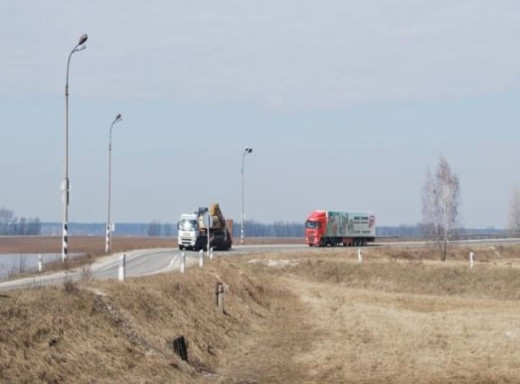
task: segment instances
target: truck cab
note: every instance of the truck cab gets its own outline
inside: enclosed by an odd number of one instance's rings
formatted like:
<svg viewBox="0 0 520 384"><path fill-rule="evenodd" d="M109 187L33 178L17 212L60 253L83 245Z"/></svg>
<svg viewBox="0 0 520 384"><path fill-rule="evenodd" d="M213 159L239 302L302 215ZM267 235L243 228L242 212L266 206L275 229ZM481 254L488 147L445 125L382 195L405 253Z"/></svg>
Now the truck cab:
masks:
<svg viewBox="0 0 520 384"><path fill-rule="evenodd" d="M181 214L178 224L178 246L180 250L187 249L195 249L200 230L198 222L198 216L195 214Z"/></svg>
<svg viewBox="0 0 520 384"><path fill-rule="evenodd" d="M322 239L325 233L326 225L326 220L327 220L325 211L313 211L307 219L305 225L305 237L307 245L312 246L322 246Z"/></svg>

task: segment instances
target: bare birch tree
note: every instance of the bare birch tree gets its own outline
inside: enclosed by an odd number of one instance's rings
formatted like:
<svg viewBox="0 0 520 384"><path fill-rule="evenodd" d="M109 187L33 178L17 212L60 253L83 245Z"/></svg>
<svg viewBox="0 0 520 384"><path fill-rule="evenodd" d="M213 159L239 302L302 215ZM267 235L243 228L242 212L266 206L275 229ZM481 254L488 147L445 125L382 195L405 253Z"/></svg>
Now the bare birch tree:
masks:
<svg viewBox="0 0 520 384"><path fill-rule="evenodd" d="M12 235L15 231L15 230L17 219L12 211L8 209L4 208L0 208L0 234L3 235Z"/></svg>
<svg viewBox="0 0 520 384"><path fill-rule="evenodd" d="M423 188L423 223L433 237L440 253L440 257L442 261L446 260L448 242L454 231L458 216L460 203L460 188L458 176L452 172L448 163L441 155L435 174L432 174L428 169L426 177L426 181Z"/></svg>
<svg viewBox="0 0 520 384"><path fill-rule="evenodd" d="M509 228L511 235L516 236L520 235L520 188L514 188L510 203L509 218Z"/></svg>

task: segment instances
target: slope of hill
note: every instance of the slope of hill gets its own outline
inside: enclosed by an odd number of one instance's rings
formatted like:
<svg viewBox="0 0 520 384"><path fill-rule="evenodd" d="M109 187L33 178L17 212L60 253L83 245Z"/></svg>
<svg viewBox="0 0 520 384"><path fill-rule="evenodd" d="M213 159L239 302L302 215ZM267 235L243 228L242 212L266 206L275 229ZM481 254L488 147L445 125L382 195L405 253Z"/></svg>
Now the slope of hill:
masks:
<svg viewBox="0 0 520 384"><path fill-rule="evenodd" d="M174 273L127 280L123 283L112 281L90 281L87 272L80 283L65 280L61 286L8 292L0 295L0 382L13 383L291 383L364 383L371 382L400 383L490 383L515 382L520 376L520 351L517 347L520 339L520 262L518 245L480 248L475 269L467 266L467 249L455 248L444 264L430 250L366 248L362 265L358 263L355 249L314 249L305 252L219 258L207 262L203 268L191 268L184 274ZM186 342L187 360L174 352L173 341L182 336ZM218 282L225 284L224 309L217 307L215 291Z"/></svg>

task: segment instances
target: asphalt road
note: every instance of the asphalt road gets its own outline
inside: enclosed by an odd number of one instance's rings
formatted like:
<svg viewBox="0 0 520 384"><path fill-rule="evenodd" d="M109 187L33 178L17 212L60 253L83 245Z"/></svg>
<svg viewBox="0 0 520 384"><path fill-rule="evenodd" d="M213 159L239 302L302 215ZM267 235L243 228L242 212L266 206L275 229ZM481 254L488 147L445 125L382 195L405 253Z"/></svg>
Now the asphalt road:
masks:
<svg viewBox="0 0 520 384"><path fill-rule="evenodd" d="M0 283L0 291L22 288L28 288L63 283L65 279L78 280L88 277L95 279L118 279L124 255L125 270L125 277L133 277L144 276L174 271L180 271L182 254L185 254L185 268L199 264L200 253L187 251L182 252L175 248L165 248L162 249L138 250L115 254L100 258L89 267L77 268L72 270L40 275L38 274L32 276ZM214 251L214 257L225 255L242 255L258 253L275 252L306 249L306 245L260 245L246 246L236 246L229 252ZM204 253L205 260L208 254Z"/></svg>
<svg viewBox="0 0 520 384"><path fill-rule="evenodd" d="M123 253L117 253L99 259L89 267L79 268L72 270L32 276L0 283L0 291L22 288L30 288L44 285L59 284L63 283L65 279L77 280L87 277L98 279L118 279ZM175 248L140 250L125 252L125 277L133 277L144 276L173 271L180 271L182 252ZM309 246L303 245L254 245L234 246L232 250L228 252L215 251L214 256L217 257L225 255L249 255L257 253L264 253L290 251L299 251L309 249ZM470 246L489 246L494 245L520 243L520 239L469 240L465 240L450 242L451 245ZM398 242L378 243L371 246L390 247L423 247L427 244L421 241L417 242ZM185 251L185 268L199 264L199 252ZM204 253L204 259L208 255Z"/></svg>

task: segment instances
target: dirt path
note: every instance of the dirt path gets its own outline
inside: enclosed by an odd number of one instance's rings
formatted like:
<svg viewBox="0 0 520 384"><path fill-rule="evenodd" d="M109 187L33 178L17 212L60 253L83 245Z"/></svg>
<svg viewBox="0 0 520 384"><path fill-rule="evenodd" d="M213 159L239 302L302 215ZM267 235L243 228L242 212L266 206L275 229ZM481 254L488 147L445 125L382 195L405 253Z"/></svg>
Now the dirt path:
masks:
<svg viewBox="0 0 520 384"><path fill-rule="evenodd" d="M309 353L316 335L307 318L309 312L306 306L292 290L286 289L284 293L279 296L269 312L255 324L251 334L241 336L236 342L233 350L229 355L227 364L221 371L224 377L229 378L225 383L255 384L266 383L302 383L309 382L305 366L297 362L298 355Z"/></svg>
<svg viewBox="0 0 520 384"><path fill-rule="evenodd" d="M234 380L223 383L255 384L266 383L412 383L418 382L439 383L471 383L506 382L512 377L517 377L519 353L514 340L518 340L520 325L517 314L509 302L489 299L400 294L349 288L341 284L318 282L289 274L278 277L276 284L284 293L279 296L267 316L258 321L249 335L242 335L236 344L224 376Z"/></svg>

